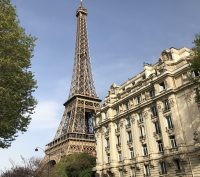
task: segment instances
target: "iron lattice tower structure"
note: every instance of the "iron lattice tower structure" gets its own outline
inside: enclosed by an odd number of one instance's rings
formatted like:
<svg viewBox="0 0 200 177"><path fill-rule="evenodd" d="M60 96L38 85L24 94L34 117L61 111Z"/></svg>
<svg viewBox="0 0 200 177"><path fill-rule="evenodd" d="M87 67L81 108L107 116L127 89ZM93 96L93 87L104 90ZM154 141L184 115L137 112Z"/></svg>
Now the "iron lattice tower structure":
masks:
<svg viewBox="0 0 200 177"><path fill-rule="evenodd" d="M87 10L83 6L82 1L76 13L77 20L77 24L76 43L74 65L70 91L68 100L64 103L65 109L63 116L55 136L54 140L48 144L47 143L46 154L50 154L50 159L53 160L58 161L62 155L68 155L77 152L87 152L91 154L95 155L95 141L93 129L93 125L95 112L99 109L101 100L98 98L95 89L92 74L89 53L86 18L87 16Z"/></svg>

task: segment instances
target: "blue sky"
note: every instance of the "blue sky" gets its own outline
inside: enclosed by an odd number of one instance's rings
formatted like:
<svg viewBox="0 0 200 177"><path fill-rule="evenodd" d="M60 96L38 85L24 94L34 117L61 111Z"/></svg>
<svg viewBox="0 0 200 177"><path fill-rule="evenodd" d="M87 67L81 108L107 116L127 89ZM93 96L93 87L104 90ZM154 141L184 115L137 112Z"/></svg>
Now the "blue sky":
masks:
<svg viewBox="0 0 200 177"><path fill-rule="evenodd" d="M97 93L102 100L107 93L109 86L113 83L121 84L139 72L143 70L143 62L153 63L156 62L162 50L172 47L180 48L183 47L192 47L192 42L196 33L200 32L200 25L199 21L200 13L199 9L200 5L200 1L196 0L169 0L165 1L157 0L142 0L138 1L134 0L92 0L85 0L84 4L88 11L88 26L90 54ZM27 33L37 37L37 39L32 66L32 70L35 74L37 80L38 88L34 94L38 102L32 122L27 132L19 136L9 149L0 149L0 171L10 166L9 159L13 159L16 163L20 163L20 155L27 158L33 156L42 156L43 152L34 152L34 147L39 146L45 149L45 145L53 139L64 110L63 103L67 100L71 79L75 45L76 21L75 13L79 4L79 0L42 0L38 1L32 0L11 0L16 6L21 25L25 28Z"/></svg>

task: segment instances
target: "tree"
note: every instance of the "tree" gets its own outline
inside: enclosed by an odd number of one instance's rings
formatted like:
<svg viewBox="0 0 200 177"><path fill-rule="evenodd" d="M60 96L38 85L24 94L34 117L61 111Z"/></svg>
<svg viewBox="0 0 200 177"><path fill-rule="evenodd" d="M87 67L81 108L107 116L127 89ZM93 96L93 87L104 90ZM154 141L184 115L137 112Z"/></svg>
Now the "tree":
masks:
<svg viewBox="0 0 200 177"><path fill-rule="evenodd" d="M193 42L194 44L194 46L192 50L193 50L193 58L191 62L191 72L192 72L194 76L200 76L200 33L198 34L197 34ZM199 77L193 77L192 81L193 80L196 84L197 86L196 93L196 101L199 102L200 102L200 84Z"/></svg>
<svg viewBox="0 0 200 177"><path fill-rule="evenodd" d="M11 164L12 162L12 167L9 169L1 173L0 177L42 177L42 171L38 171L40 163L40 159L36 158L33 157L29 159L24 159L26 158L21 157L22 161L22 165L15 165L15 164L12 160Z"/></svg>
<svg viewBox="0 0 200 177"><path fill-rule="evenodd" d="M92 175L92 168L95 167L95 163L96 161L95 157L92 156L86 153L76 153L74 154L68 155L68 156L62 159L61 160L60 162L56 164L54 168L52 170L54 171L51 171L51 177L91 177Z"/></svg>
<svg viewBox="0 0 200 177"><path fill-rule="evenodd" d="M31 37L32 36L26 34L24 29L20 26L19 21L16 14L16 9L11 4L10 0L0 0L0 148L6 148L10 146L12 141L17 137L18 132L24 132L26 131L31 119L31 114L32 114L36 104L36 101L32 95L36 88L36 82L34 79L33 73L30 70L31 64L31 60L33 53L35 38Z"/></svg>
<svg viewBox="0 0 200 177"><path fill-rule="evenodd" d="M83 171L88 170L92 171L92 169L95 165L95 161L96 161L95 157L92 156L86 153L76 153L71 155L70 155L66 157L65 161L66 167L66 173L68 177L81 177L80 175Z"/></svg>

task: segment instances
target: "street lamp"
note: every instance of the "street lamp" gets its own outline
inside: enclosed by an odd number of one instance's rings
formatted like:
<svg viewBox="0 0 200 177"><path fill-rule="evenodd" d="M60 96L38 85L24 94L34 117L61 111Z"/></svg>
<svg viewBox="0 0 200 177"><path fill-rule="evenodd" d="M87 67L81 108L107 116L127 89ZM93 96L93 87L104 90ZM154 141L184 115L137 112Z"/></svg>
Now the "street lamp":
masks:
<svg viewBox="0 0 200 177"><path fill-rule="evenodd" d="M50 163L49 165L50 161L50 154L45 152L45 150L44 149L40 147L36 147L35 150L36 152L39 151L40 148L44 153L44 154L48 156L48 164L47 162L48 168L48 177L49 177L49 169L50 171L49 167Z"/></svg>

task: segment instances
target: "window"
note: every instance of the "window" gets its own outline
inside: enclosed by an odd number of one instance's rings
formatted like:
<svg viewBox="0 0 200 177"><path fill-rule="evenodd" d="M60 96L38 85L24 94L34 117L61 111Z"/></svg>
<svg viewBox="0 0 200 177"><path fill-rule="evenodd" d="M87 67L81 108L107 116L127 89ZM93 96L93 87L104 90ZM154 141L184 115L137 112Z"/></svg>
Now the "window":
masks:
<svg viewBox="0 0 200 177"><path fill-rule="evenodd" d="M173 129L174 127L171 116L169 115L167 116L166 117L166 118L168 129Z"/></svg>
<svg viewBox="0 0 200 177"><path fill-rule="evenodd" d="M110 154L108 152L107 157L108 163L110 163Z"/></svg>
<svg viewBox="0 0 200 177"><path fill-rule="evenodd" d="M152 115L153 117L157 117L158 115L157 107L156 106L152 106L151 109Z"/></svg>
<svg viewBox="0 0 200 177"><path fill-rule="evenodd" d="M141 145L143 146L143 155L146 156L148 155L148 151L147 146L146 144Z"/></svg>
<svg viewBox="0 0 200 177"><path fill-rule="evenodd" d="M164 109L164 111L170 110L170 107L169 100L167 99L163 101Z"/></svg>
<svg viewBox="0 0 200 177"><path fill-rule="evenodd" d="M127 126L130 127L131 125L131 120L129 115L127 119L126 118L127 122Z"/></svg>
<svg viewBox="0 0 200 177"><path fill-rule="evenodd" d="M119 108L117 108L115 110L117 115L118 113L119 115Z"/></svg>
<svg viewBox="0 0 200 177"><path fill-rule="evenodd" d="M180 159L175 159L174 162L175 163L177 172L183 171L182 170L182 168L181 164Z"/></svg>
<svg viewBox="0 0 200 177"><path fill-rule="evenodd" d="M125 110L128 110L129 108L129 102L128 101L124 104L125 106Z"/></svg>
<svg viewBox="0 0 200 177"><path fill-rule="evenodd" d="M116 127L115 132L119 132L120 131L119 122L116 122Z"/></svg>
<svg viewBox="0 0 200 177"><path fill-rule="evenodd" d="M149 91L149 95L151 98L155 96L155 89L153 89Z"/></svg>
<svg viewBox="0 0 200 177"><path fill-rule="evenodd" d="M143 115L141 111L139 114L138 112L138 119L139 123L143 122Z"/></svg>
<svg viewBox="0 0 200 177"><path fill-rule="evenodd" d="M124 174L122 170L119 171L119 176L122 177L124 177Z"/></svg>
<svg viewBox="0 0 200 177"><path fill-rule="evenodd" d="M156 135L157 134L160 134L161 133L160 126L159 122L158 121L154 122Z"/></svg>
<svg viewBox="0 0 200 177"><path fill-rule="evenodd" d="M141 101L141 96L137 96L136 99L138 105Z"/></svg>
<svg viewBox="0 0 200 177"><path fill-rule="evenodd" d="M166 163L163 161L159 163L160 169L160 174L167 174L167 172Z"/></svg>
<svg viewBox="0 0 200 177"><path fill-rule="evenodd" d="M150 169L149 165L144 165L144 177L150 176Z"/></svg>
<svg viewBox="0 0 200 177"><path fill-rule="evenodd" d="M109 138L106 139L107 148L110 148Z"/></svg>
<svg viewBox="0 0 200 177"><path fill-rule="evenodd" d="M102 116L102 120L103 122L106 118L106 114L104 112L100 115Z"/></svg>
<svg viewBox="0 0 200 177"><path fill-rule="evenodd" d="M134 157L134 152L133 148L130 148L130 158L133 159Z"/></svg>
<svg viewBox="0 0 200 177"><path fill-rule="evenodd" d="M161 92L166 89L166 86L164 81L160 83L159 84L160 88L160 92Z"/></svg>
<svg viewBox="0 0 200 177"><path fill-rule="evenodd" d="M174 149L174 148L178 148L177 147L175 136L170 136L171 147Z"/></svg>
<svg viewBox="0 0 200 177"><path fill-rule="evenodd" d="M129 177L135 177L136 173L135 175L135 169L133 168L131 168L130 172L131 176Z"/></svg>
<svg viewBox="0 0 200 177"><path fill-rule="evenodd" d="M121 144L120 135L118 135L117 138L117 145L120 146Z"/></svg>
<svg viewBox="0 0 200 177"><path fill-rule="evenodd" d="M145 131L144 126L140 126L139 129L140 127L140 133L141 137L145 136Z"/></svg>
<svg viewBox="0 0 200 177"><path fill-rule="evenodd" d="M132 132L130 131L126 132L128 133L128 142L132 142Z"/></svg>
<svg viewBox="0 0 200 177"><path fill-rule="evenodd" d="M118 153L119 162L120 161L122 161L122 155L120 150Z"/></svg>
<svg viewBox="0 0 200 177"><path fill-rule="evenodd" d="M161 140L156 142L158 143L158 148L159 152L163 152L163 144Z"/></svg>
<svg viewBox="0 0 200 177"><path fill-rule="evenodd" d="M71 115L71 111L67 112L67 118L70 119Z"/></svg>

